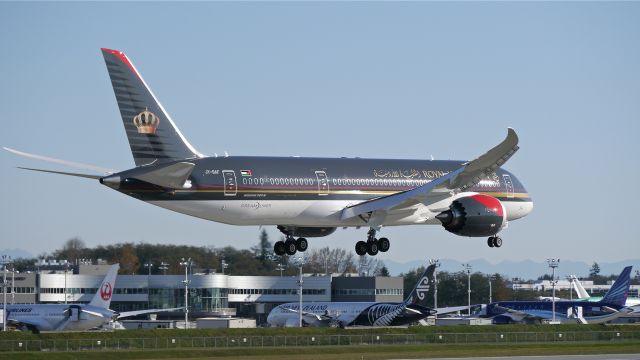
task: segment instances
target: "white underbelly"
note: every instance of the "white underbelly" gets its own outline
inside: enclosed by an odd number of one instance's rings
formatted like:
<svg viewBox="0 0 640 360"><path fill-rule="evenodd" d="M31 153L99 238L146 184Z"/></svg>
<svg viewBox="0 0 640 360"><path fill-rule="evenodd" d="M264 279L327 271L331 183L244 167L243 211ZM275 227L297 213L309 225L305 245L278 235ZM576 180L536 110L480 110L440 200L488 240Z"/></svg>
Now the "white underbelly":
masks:
<svg viewBox="0 0 640 360"><path fill-rule="evenodd" d="M270 200L266 201L218 200L208 200L190 201L172 200L170 201L150 201L149 203L171 210L196 217L218 222L236 225L286 225L309 226L329 226L333 227L350 226L367 226L366 222L358 217L345 220L340 219L341 212L346 207L353 204L353 201L335 200ZM434 218L435 214L422 207L421 211L415 211L389 215L384 222L385 226L433 223L440 224Z"/></svg>

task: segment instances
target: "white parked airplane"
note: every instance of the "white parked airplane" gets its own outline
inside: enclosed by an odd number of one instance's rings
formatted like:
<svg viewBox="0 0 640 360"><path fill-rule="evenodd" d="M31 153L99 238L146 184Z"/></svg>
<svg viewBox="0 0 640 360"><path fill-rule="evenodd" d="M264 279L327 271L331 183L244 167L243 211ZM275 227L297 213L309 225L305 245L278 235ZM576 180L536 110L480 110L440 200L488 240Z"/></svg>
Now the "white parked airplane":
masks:
<svg viewBox="0 0 640 360"><path fill-rule="evenodd" d="M110 268L92 300L87 304L6 304L6 320L9 327L21 330L30 330L35 333L42 331L88 330L107 324L113 320L150 313L179 310L183 308L163 309L152 309L118 313L109 309L119 265L114 263Z"/></svg>
<svg viewBox="0 0 640 360"><path fill-rule="evenodd" d="M575 291L576 291L579 300L590 301L599 301L603 298L600 296L595 297L590 295L585 289L579 280L575 275L570 275L571 280ZM630 307L636 307L640 305L640 298L636 297L627 297L625 304L625 306Z"/></svg>

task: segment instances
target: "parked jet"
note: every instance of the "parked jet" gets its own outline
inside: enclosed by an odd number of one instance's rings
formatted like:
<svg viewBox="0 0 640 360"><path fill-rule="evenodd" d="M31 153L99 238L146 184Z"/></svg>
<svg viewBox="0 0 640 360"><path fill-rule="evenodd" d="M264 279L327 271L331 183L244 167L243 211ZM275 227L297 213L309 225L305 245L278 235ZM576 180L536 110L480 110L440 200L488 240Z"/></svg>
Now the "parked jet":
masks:
<svg viewBox="0 0 640 360"><path fill-rule="evenodd" d="M575 275L571 275L571 280L574 288L578 296L578 299L584 301L601 301L603 297L599 296L591 296L585 289L579 280ZM627 297L626 301L625 306L630 307L636 307L640 305L640 298L636 297Z"/></svg>
<svg viewBox="0 0 640 360"><path fill-rule="evenodd" d="M503 241L497 234L511 221L525 216L533 209L533 203L528 193L514 174L500 168L518 149L518 135L510 127L505 140L473 161L458 161L277 157L205 157L188 142L127 56L121 51L102 48L103 53L136 167L119 172L96 166L65 161L5 148L17 154L92 171L88 173L67 172L39 169L27 169L94 179L107 186L132 197L170 210L205 219L235 225L275 225L287 238L274 244L274 253L291 255L308 248L307 237L319 237L331 234L339 227L369 227L366 241L357 241L355 248L357 255L372 254L389 251L390 241L385 237L377 238L376 234L382 227L419 224L440 224L448 231L459 236L488 237L487 244L491 247L500 247Z"/></svg>
<svg viewBox="0 0 640 360"><path fill-rule="evenodd" d="M113 320L150 313L178 310L182 308L166 309L152 309L118 313L109 309L119 265L115 264L110 268L92 300L87 304L6 304L6 320L8 326L22 330L30 330L35 333L42 331L89 330L107 324Z"/></svg>
<svg viewBox="0 0 640 360"><path fill-rule="evenodd" d="M599 301L546 301L502 301L489 304L482 308L478 315L482 317L493 318L496 323L509 322L539 322L553 319L553 309L555 305L555 320L564 323L587 323L592 324L608 322L633 311L625 306L630 284L630 278L631 266L624 269L604 297Z"/></svg>
<svg viewBox="0 0 640 360"><path fill-rule="evenodd" d="M329 326L334 327L357 326L391 326L406 325L420 320L436 313L436 311L426 306L427 293L433 283L433 275L435 268L435 263L426 268L424 273L407 299L401 303L379 302L303 302L301 311L298 303L288 303L280 305L274 308L267 317L267 321L271 326L288 327L299 327L300 312L302 312L303 326Z"/></svg>

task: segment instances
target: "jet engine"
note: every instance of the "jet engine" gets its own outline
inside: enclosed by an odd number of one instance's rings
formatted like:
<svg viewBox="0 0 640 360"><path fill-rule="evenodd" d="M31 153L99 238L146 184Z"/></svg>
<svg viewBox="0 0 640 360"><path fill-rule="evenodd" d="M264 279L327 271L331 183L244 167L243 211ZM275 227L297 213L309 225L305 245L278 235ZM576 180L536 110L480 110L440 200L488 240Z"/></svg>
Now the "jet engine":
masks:
<svg viewBox="0 0 640 360"><path fill-rule="evenodd" d="M499 232L506 223L506 210L499 200L490 196L479 194L459 198L453 201L448 210L441 213L436 216L446 230L460 236L478 237L491 236Z"/></svg>

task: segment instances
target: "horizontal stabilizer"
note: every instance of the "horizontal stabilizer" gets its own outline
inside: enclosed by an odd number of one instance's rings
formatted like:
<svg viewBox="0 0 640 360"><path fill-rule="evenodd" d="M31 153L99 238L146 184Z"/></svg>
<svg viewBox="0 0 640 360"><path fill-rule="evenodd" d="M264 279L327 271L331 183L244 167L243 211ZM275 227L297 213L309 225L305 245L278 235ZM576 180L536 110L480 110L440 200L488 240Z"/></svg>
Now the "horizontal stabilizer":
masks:
<svg viewBox="0 0 640 360"><path fill-rule="evenodd" d="M20 169L34 171L50 173L65 175L93 179L99 180L102 176L89 174L74 173L49 170L32 168L21 167L17 167Z"/></svg>
<svg viewBox="0 0 640 360"><path fill-rule="evenodd" d="M33 154L13 149L7 147L3 147L5 150L17 155L33 159L49 162L66 166L74 168L81 169L90 170L105 174L109 174L114 172L114 170L94 165L76 162L53 158L41 155Z"/></svg>
<svg viewBox="0 0 640 360"><path fill-rule="evenodd" d="M137 174L130 176L136 179L140 180L166 188L176 189L184 187L186 182L194 168L195 164L187 162L179 162L166 166L153 169L149 171L145 171L140 174ZM143 168L138 168L142 170Z"/></svg>

